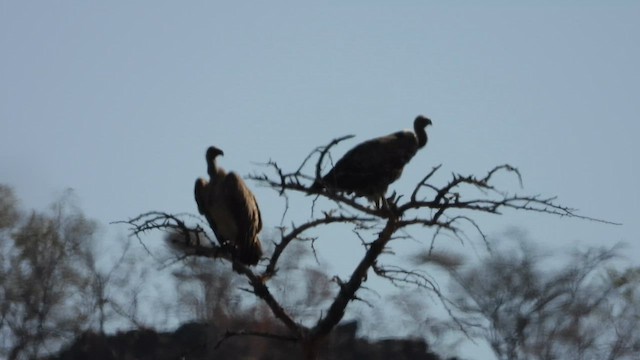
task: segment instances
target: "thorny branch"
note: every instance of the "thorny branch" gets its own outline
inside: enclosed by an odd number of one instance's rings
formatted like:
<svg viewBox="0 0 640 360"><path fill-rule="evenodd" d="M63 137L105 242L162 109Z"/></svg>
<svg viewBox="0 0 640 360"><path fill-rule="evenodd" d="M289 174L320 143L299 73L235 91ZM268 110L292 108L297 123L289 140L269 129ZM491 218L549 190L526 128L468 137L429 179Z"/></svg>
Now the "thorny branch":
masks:
<svg viewBox="0 0 640 360"><path fill-rule="evenodd" d="M355 298L355 293L366 277L368 269L372 267L388 242L393 239L393 234L403 228L415 225L432 228L437 234L448 231L463 242L465 238L463 224L468 224L479 233L483 240L488 244L486 237L480 227L470 215L474 212L500 215L504 209L522 210L613 224L613 222L577 214L575 209L558 204L555 197L543 197L539 195L525 195L511 194L495 187L491 181L498 173L509 173L514 174L522 188L522 176L518 169L508 164L496 166L481 177L453 174L451 180L440 186L430 183L433 177L441 167L441 164L431 169L414 188L409 199L401 203L401 196L392 196L391 209L382 209L374 207L358 199L328 190L314 191L303 183L309 179L320 181L323 160L330 148L345 138L339 138L334 140L326 146L315 150L321 149L313 177L303 173L304 165L299 167L295 172L276 178L264 173L249 177L262 185L276 189L282 194L286 192L299 192L307 195L314 194L327 198L337 204L339 208L346 206L351 208L357 213L362 213L373 217L386 224L385 228L378 234L378 238L368 245L366 253L348 282L341 284L339 292L324 318L319 321L312 333L320 335L328 332L335 324L332 318L340 319L348 302ZM433 283L417 273L400 268L381 272L380 267L376 267L378 274L397 282L402 281L434 290ZM463 198L473 189L480 190L481 197ZM268 164L279 174L284 173L274 161ZM305 231L304 224L295 229ZM285 248L288 241L278 244ZM319 220L313 220L309 223L315 223Z"/></svg>
<svg viewBox="0 0 640 360"><path fill-rule="evenodd" d="M354 135L347 135L342 137L334 139L330 143L325 146L316 148L307 158L307 159L315 153L320 153L315 169L315 179L321 179L322 164L325 156L326 156L331 148L336 145L340 142L354 137ZM304 162L298 170L299 173L304 166Z"/></svg>
<svg viewBox="0 0 640 360"><path fill-rule="evenodd" d="M349 196L339 193L328 191L313 191L300 180L313 179L313 178L302 173L292 173L284 174L282 170L276 162L270 162L264 165L272 168L278 175L278 179L271 178L266 174L254 174L249 176L249 179L253 180L264 186L279 190L280 195L285 196L285 191L289 191L301 193L307 195L320 195L328 198L338 204L342 205L346 205L365 214L383 218L387 216L387 212L381 209L376 209L368 206L357 201L355 197Z"/></svg>
<svg viewBox="0 0 640 360"><path fill-rule="evenodd" d="M188 226L180 217L185 216L191 217L194 215L186 214L180 214L176 215L158 211L151 211L139 215L128 220L112 222L112 224L125 224L129 226L130 236L135 237L145 248L150 253L149 249L145 246L141 236L149 232L158 230L169 234L178 235L171 238L172 242L182 241L182 244L171 244L175 246L178 245L185 249L189 255L201 256L213 258L225 257L229 259L230 255L228 251L222 247L213 243L205 231L200 225ZM207 241L211 246L203 246Z"/></svg>
<svg viewBox="0 0 640 360"><path fill-rule="evenodd" d="M226 248L212 243L210 246L203 246L200 240L207 237L203 229L198 225L191 227L187 225L178 216L162 212L152 211L140 215L129 220L116 222L130 225L130 234L141 241L140 235L152 230L161 230L177 236L172 236L171 239L174 243L178 241L184 242L181 245L188 256L197 256L213 258L223 258L233 262L231 255ZM234 269L245 276L249 281L255 295L262 299L270 308L275 317L281 321L294 334L300 337L303 328L292 319L273 296L264 282L264 278L255 274L251 269L240 263L234 261Z"/></svg>
<svg viewBox="0 0 640 360"><path fill-rule="evenodd" d="M358 298L355 294L366 280L370 268L375 274L398 284L408 284L426 289L438 295L446 306L446 302L435 281L423 272L381 265L377 262L391 240L405 238L396 236L397 232L415 225L432 229L431 252L437 236L451 234L462 242L468 238L463 230L469 226L478 232L488 246L487 238L471 214L483 213L500 215L504 209L521 210L612 224L616 223L577 214L575 209L558 204L555 197L511 194L494 186L493 177L500 173L514 174L522 188L522 177L517 168L507 164L494 167L483 176L453 174L450 180L442 185L436 185L433 181L434 175L440 170L442 165L435 166L417 183L406 200L394 193L387 200L387 205L380 207L373 206L362 199L326 189L311 189L313 181L321 181L323 162L332 147L342 141L353 137L349 135L332 140L329 144L314 149L294 172L287 172L272 160L264 164L272 173L253 174L248 177L259 185L274 189L286 202L285 215L289 205L288 195L298 193L328 199L333 209L322 212L319 216L298 224L292 223L290 231L280 226L280 235L262 273L258 274L242 264L234 264L236 270L247 278L251 287L250 291L265 302L274 314L291 332L291 336L271 335L248 331L228 332L225 338L240 335L256 335L301 342L311 346L330 333L343 317L347 305ZM352 224L355 232L365 248L364 254L347 281L336 281L340 287L332 302L314 326L307 327L297 322L280 304L270 291L266 283L277 274L278 262L286 248L295 240L302 241L317 238L304 235L308 231L338 223ZM119 222L130 225L131 235L139 239L141 235L153 230L172 231L182 235L185 244L189 244L191 250L189 255L233 260L223 248L210 241L211 246L202 246L202 239L209 239L201 226L189 227L177 216L161 212L148 212L132 219ZM369 242L357 229L380 230ZM318 158L313 169L313 175L306 174L307 164L316 154Z"/></svg>
<svg viewBox="0 0 640 360"><path fill-rule="evenodd" d="M285 229L281 228L281 240L276 245L263 276L273 276L277 270L276 265L282 253L292 240L299 239L301 234L310 229L323 225L334 223L362 223L375 221L375 219L370 217L364 217L340 215L335 216L328 212L324 212L324 217L307 222L298 226L292 225L292 230L287 233L283 233Z"/></svg>
<svg viewBox="0 0 640 360"><path fill-rule="evenodd" d="M236 270L240 272L247 277L255 295L262 299L270 308L274 316L282 322L297 338L301 338L306 329L303 325L297 323L284 309L271 293L268 287L265 283L264 278L256 275L246 265L235 263Z"/></svg>

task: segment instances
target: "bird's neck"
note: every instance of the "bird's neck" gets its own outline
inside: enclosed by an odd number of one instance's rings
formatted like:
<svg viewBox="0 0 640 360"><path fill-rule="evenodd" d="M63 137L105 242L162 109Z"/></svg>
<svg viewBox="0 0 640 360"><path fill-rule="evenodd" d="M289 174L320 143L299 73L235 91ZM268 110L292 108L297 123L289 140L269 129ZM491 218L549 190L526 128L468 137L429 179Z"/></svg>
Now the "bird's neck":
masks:
<svg viewBox="0 0 640 360"><path fill-rule="evenodd" d="M226 175L225 171L221 168L218 167L215 160L213 160L209 162L209 163L207 171L210 177L210 181L213 183L217 183L220 180Z"/></svg>
<svg viewBox="0 0 640 360"><path fill-rule="evenodd" d="M418 148L421 148L425 146L428 140L426 129L422 127L414 127L418 142Z"/></svg>

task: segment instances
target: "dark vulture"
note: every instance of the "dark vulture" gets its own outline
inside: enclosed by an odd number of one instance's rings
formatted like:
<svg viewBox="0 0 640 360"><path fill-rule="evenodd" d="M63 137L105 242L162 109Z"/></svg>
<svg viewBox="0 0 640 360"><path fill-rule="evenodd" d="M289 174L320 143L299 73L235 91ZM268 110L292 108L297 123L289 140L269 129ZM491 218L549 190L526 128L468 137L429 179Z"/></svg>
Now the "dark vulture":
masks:
<svg viewBox="0 0 640 360"><path fill-rule="evenodd" d="M383 199L389 185L395 181L401 176L403 168L411 159L419 149L425 146L427 142L427 134L425 128L433 123L428 117L418 116L414 121L414 131L406 130L369 140L360 144L348 151L322 179L318 180L310 188L315 191L325 188L339 192L354 193L358 196L363 196L377 203Z"/></svg>
<svg viewBox="0 0 640 360"><path fill-rule="evenodd" d="M246 265L256 265L262 256L261 244L258 235L262 227L262 221L259 208L255 198L240 176L233 172L228 172L216 165L216 156L223 155L223 151L212 146L207 149L206 158L208 169L209 181L199 177L195 184L195 198L200 214L204 215L222 246L229 246L235 260Z"/></svg>

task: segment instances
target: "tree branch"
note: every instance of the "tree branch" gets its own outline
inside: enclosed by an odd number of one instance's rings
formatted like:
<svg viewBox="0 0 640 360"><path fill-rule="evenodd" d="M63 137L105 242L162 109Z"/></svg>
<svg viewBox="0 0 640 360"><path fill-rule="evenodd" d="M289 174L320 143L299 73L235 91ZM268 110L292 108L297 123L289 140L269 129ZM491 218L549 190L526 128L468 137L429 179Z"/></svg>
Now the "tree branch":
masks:
<svg viewBox="0 0 640 360"><path fill-rule="evenodd" d="M339 215L335 216L328 212L324 212L324 217L307 222L298 226L293 226L291 231L289 233L281 235L281 239L279 243L277 243L268 265L263 274L263 276L270 277L274 275L277 270L276 265L282 253L292 240L298 239L301 234L308 230L322 225L326 225L334 223L362 223L375 221L375 218L366 217Z"/></svg>
<svg viewBox="0 0 640 360"><path fill-rule="evenodd" d="M396 219L391 219L387 221L385 228L381 231L376 240L372 242L368 250L363 258L353 272L348 282L341 284L339 292L324 317L320 319L316 325L311 331L312 336L320 338L326 336L339 322L342 318L346 307L351 300L355 299L355 294L367 276L368 271L382 252L396 230L398 225Z"/></svg>
<svg viewBox="0 0 640 360"><path fill-rule="evenodd" d="M330 209L323 212L321 217L313 218L315 200L313 200L311 219L299 225L292 224L290 232L280 226L280 237L264 271L258 276L244 264L234 263L234 270L246 277L251 287L250 291L266 303L275 317L287 327L292 335L288 336L275 335L258 332L229 332L218 342L217 347L227 338L239 335L251 335L275 338L288 341L298 341L311 347L317 345L317 340L328 335L343 317L347 306L353 300L358 300L356 293L366 279L368 271L372 268L376 274L393 282L418 286L433 292L443 299L437 284L425 273L398 268L377 266L376 262L391 240L406 238L395 233L406 227L417 225L435 230L430 244L433 249L436 236L444 232L450 233L462 242L467 240L463 225L471 226L479 233L488 248L488 240L479 225L470 214L486 213L500 215L504 209L520 210L600 222L610 224L617 223L577 214L577 210L556 203L556 197L511 194L496 187L492 182L497 174L506 173L515 176L522 188L522 177L517 168L507 164L497 166L491 169L483 176L452 174L452 178L442 186L430 183L442 165L435 166L415 185L408 200L402 202L403 196L393 193L381 207L376 207L356 197L328 189L316 189L307 183L322 180L322 165L331 148L340 142L354 136L349 135L332 140L328 145L318 147L306 156L299 167L292 172L285 171L275 161L269 160L265 165L273 174L253 174L248 177L262 186L271 188L285 198L286 208L281 221L282 225L289 208L289 193L297 193L330 199ZM357 227L355 232L365 246L366 251L346 282L338 281L339 291L322 317L310 329L299 323L286 312L272 294L265 282L276 274L278 262L288 245L294 240L311 240L312 250L316 237L305 236L306 232L337 223L349 223ZM226 249L209 241L212 246L202 246L202 239L209 239L201 226L189 227L178 216L160 212L149 212L129 220L117 222L130 225L131 235L139 239L142 234L152 230L172 231L179 234L188 246L190 255L233 260ZM367 243L357 229L380 229L374 241ZM318 159L314 166L308 164L317 153ZM304 174L305 169L314 175Z"/></svg>

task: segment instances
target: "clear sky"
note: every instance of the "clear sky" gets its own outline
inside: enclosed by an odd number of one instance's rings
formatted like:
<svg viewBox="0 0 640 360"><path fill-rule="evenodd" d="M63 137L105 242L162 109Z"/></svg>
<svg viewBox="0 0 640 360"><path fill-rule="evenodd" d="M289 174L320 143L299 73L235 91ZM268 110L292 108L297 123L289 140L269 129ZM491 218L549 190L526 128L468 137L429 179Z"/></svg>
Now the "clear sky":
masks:
<svg viewBox="0 0 640 360"><path fill-rule="evenodd" d="M470 1L444 2L417 1L395 2L368 1L308 3L290 1L242 2L190 1L86 2L74 1L0 1L0 182L12 185L26 208L41 208L67 187L75 189L85 213L105 224L151 210L196 212L192 194L195 177L206 175L204 151L211 144L226 151L220 165L245 175L260 169L255 164L272 159L289 168L296 166L308 151L338 136L355 133L357 137L337 149L338 155L359 141L409 127L417 113L431 117L430 143L413 160L393 188L403 193L434 165L443 164L441 182L452 172L482 174L496 164L510 163L522 170L525 192L558 196L561 203L580 209L581 214L624 223L620 226L518 213L483 219L480 224L488 234L498 234L511 225L521 226L539 243L566 248L627 242L631 261L640 257L639 127L640 101L640 2L618 1L613 6L594 1L541 2L537 5L512 5L506 1L483 2L482 6ZM273 192L248 184L254 187L267 226L278 226L284 205ZM326 247L325 257L347 268L354 257L335 244ZM504 183L520 193L516 181Z"/></svg>

